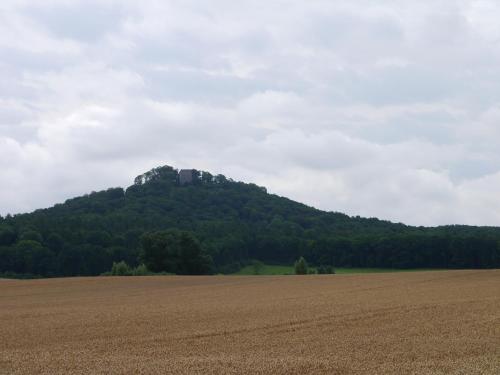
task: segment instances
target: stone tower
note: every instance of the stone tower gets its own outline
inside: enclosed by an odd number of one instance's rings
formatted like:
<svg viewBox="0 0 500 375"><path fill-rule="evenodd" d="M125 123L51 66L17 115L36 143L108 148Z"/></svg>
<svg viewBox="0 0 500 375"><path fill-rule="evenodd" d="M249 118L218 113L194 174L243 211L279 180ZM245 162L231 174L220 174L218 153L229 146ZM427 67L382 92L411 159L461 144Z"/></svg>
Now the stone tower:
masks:
<svg viewBox="0 0 500 375"><path fill-rule="evenodd" d="M193 183L193 179L194 171L193 169L181 169L179 172L179 185L187 185Z"/></svg>

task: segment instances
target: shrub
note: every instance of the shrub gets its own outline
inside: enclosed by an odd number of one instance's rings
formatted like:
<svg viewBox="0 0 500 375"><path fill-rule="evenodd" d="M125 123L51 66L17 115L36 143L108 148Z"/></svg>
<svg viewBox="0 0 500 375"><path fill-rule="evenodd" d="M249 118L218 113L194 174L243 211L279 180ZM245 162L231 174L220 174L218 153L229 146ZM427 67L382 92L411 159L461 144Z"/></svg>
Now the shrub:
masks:
<svg viewBox="0 0 500 375"><path fill-rule="evenodd" d="M264 267L264 265L261 261L255 260L254 259L251 263L252 268L254 276L255 275L260 275Z"/></svg>
<svg viewBox="0 0 500 375"><path fill-rule="evenodd" d="M301 257L294 263L295 274L299 275L303 275L307 274L308 270L308 266L306 260L303 258L305 257Z"/></svg>
<svg viewBox="0 0 500 375"><path fill-rule="evenodd" d="M318 273L321 274L335 274L335 271L332 266L328 265L320 265L317 269Z"/></svg>
<svg viewBox="0 0 500 375"><path fill-rule="evenodd" d="M144 264L140 264L140 265L133 269L132 271L132 275L135 276L144 276L151 275L151 273L148 269Z"/></svg>
<svg viewBox="0 0 500 375"><path fill-rule="evenodd" d="M114 276L130 276L132 275L132 271L128 265L128 264L123 261L117 262L119 263L113 262L113 263L111 271L111 275Z"/></svg>
<svg viewBox="0 0 500 375"><path fill-rule="evenodd" d="M238 262L235 262L231 263L224 265L218 267L217 272L221 274L230 274L235 273L241 269L242 267L242 265Z"/></svg>
<svg viewBox="0 0 500 375"><path fill-rule="evenodd" d="M113 262L111 271L108 271L101 274L101 276L138 276L161 275L172 275L172 273L162 272L154 273L149 270L146 265L142 264L132 269L124 260L119 262Z"/></svg>

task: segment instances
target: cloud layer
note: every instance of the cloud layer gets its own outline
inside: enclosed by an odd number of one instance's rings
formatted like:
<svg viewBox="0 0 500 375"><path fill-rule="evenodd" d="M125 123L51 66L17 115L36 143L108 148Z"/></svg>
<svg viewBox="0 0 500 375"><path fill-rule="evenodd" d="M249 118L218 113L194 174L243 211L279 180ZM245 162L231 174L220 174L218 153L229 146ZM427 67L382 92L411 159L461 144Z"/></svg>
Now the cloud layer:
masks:
<svg viewBox="0 0 500 375"><path fill-rule="evenodd" d="M0 10L0 214L24 212L56 203L70 197L112 186L128 186L133 177L159 164L199 168L267 186L270 191L324 209L421 225L458 223L500 225L500 70L500 4L495 1L425 1L412 4L395 1L211 1L86 1L66 0L34 1L2 0Z"/></svg>

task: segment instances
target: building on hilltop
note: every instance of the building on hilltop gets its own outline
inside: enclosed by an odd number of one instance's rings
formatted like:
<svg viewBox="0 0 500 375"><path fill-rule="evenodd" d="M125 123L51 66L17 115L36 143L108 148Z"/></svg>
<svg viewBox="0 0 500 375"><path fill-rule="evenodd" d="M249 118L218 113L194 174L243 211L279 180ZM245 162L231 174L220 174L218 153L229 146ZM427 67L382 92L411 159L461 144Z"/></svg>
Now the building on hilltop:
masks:
<svg viewBox="0 0 500 375"><path fill-rule="evenodd" d="M192 184L194 179L194 170L192 169L181 169L179 172L179 185L185 185Z"/></svg>

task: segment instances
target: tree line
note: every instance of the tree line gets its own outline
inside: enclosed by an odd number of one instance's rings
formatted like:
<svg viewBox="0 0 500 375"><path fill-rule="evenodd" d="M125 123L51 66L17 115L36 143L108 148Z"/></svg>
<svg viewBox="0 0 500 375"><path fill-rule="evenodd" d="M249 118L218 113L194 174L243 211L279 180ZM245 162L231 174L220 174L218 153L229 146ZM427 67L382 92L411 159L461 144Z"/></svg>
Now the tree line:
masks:
<svg viewBox="0 0 500 375"><path fill-rule="evenodd" d="M203 269L176 267L172 254L166 256L170 269L162 271L177 273L233 273L253 260L281 264L291 264L303 255L314 266L408 268L500 268L500 227L449 226L430 228L408 226L372 218L350 217L338 212L326 212L271 194L261 187L231 180L222 175L213 175L207 172L193 171L193 183L186 186L179 186L177 169L164 165L136 178L133 185L126 189L114 188L71 199L47 209L37 210L31 213L0 217L0 274L23 276L56 276L97 275L109 271L114 263L124 261L132 268L144 263L141 257L149 237L161 242L160 233L183 233L199 245L202 252L200 262L204 264ZM179 248L190 248L187 240ZM151 270L160 270L151 262Z"/></svg>

